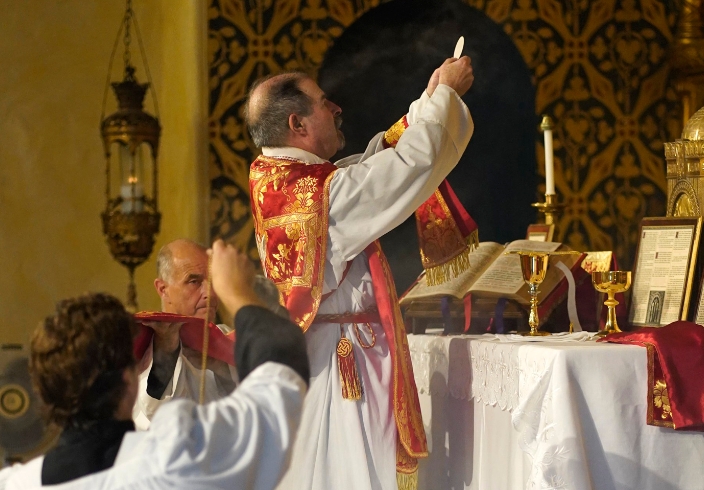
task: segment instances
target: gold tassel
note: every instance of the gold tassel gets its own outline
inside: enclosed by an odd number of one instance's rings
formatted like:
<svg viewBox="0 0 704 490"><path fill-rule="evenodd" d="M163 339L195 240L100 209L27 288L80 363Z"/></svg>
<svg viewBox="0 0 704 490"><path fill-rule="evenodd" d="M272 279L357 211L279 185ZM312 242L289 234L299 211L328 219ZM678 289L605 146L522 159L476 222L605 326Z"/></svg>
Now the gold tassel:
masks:
<svg viewBox="0 0 704 490"><path fill-rule="evenodd" d="M470 234L467 238L467 243L470 250L471 251L473 251L477 249L479 245L478 229L477 229L470 233Z"/></svg>
<svg viewBox="0 0 704 490"><path fill-rule="evenodd" d="M474 230L466 239L467 247L459 254L450 260L440 265L426 269L426 281L429 286L435 286L451 280L457 277L464 272L470 267L470 254L479 246L478 230Z"/></svg>
<svg viewBox="0 0 704 490"><path fill-rule="evenodd" d="M418 484L418 474L417 470L411 473L402 473L397 471L397 480L398 490L417 490Z"/></svg>
<svg viewBox="0 0 704 490"><path fill-rule="evenodd" d="M351 400L359 400L361 397L361 386L355 362L352 343L345 337L341 325L341 337L338 343L337 348L338 365L343 398Z"/></svg>

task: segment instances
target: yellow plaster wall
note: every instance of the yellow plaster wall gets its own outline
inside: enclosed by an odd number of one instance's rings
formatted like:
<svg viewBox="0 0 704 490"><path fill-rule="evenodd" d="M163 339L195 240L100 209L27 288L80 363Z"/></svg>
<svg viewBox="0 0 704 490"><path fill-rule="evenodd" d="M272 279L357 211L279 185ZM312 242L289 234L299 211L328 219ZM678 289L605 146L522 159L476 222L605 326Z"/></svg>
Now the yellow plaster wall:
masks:
<svg viewBox="0 0 704 490"><path fill-rule="evenodd" d="M0 342L25 342L39 320L51 311L56 300L87 291L107 291L125 300L127 271L112 259L102 234L99 214L104 206L104 161L99 133L100 110L110 51L122 17L124 2L112 0L63 0L59 2L40 0L0 0L0 227ZM159 104L163 135L160 147L160 206L163 214L162 227L155 250L165 242L180 236L203 241L206 236L205 208L207 173L207 93L205 87L205 6L203 2L172 2L168 0L134 0L134 7L141 27ZM153 258L136 270L139 306L145 309L158 309L158 298L153 290L154 262ZM114 79L121 76L121 48L117 54ZM141 61L137 60L139 81L146 81Z"/></svg>

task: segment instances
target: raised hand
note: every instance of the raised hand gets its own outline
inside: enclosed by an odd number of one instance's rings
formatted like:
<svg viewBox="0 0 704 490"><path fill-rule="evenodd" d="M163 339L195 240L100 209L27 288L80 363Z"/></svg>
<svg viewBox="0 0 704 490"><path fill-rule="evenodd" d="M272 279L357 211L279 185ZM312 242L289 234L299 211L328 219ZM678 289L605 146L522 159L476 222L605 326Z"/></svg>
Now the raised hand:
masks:
<svg viewBox="0 0 704 490"><path fill-rule="evenodd" d="M474 82L473 70L469 56L463 56L458 59L450 58L443 63L434 73L426 90L430 89L434 78L437 72L437 82L432 88L433 92L437 84L443 84L448 86L455 90L460 96L464 95ZM433 93L428 92L430 96Z"/></svg>
<svg viewBox="0 0 704 490"><path fill-rule="evenodd" d="M240 252L231 245L227 245L221 240L217 240L209 251L212 255L212 274L211 278L213 288L219 298L230 312L234 314L243 306L254 304L260 306L265 306L257 296L253 289L255 270L253 263L245 253Z"/></svg>
<svg viewBox="0 0 704 490"><path fill-rule="evenodd" d="M428 96L432 96L433 93L439 82L440 76L440 69L441 67L453 62L456 58L447 58L439 68L434 71L429 81L428 85L426 89Z"/></svg>

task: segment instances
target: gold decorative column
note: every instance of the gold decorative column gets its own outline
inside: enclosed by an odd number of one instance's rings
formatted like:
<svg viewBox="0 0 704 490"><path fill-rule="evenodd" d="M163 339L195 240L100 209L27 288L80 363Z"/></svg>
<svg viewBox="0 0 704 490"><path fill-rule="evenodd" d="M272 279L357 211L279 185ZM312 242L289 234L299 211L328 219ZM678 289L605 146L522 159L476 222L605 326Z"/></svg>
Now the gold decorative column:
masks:
<svg viewBox="0 0 704 490"><path fill-rule="evenodd" d="M681 139L671 142L665 143L665 153L667 169L668 200L667 205L667 216L683 217L688 216L702 216L704 209L704 106L688 120L683 131Z"/></svg>
<svg viewBox="0 0 704 490"><path fill-rule="evenodd" d="M698 108L704 106L704 0L681 0L681 8L670 55L670 61L675 77L675 87L681 99L683 114L683 124L685 124Z"/></svg>

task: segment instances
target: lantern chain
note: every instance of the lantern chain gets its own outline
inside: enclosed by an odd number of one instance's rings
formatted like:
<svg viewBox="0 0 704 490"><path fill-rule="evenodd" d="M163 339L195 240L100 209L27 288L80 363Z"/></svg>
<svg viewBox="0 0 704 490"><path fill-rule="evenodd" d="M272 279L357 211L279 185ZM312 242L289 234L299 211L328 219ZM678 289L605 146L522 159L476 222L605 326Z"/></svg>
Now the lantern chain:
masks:
<svg viewBox="0 0 704 490"><path fill-rule="evenodd" d="M133 20L132 0L127 0L124 21L124 43L125 51L124 49L123 59L125 67L125 79L133 78L134 69L131 66L130 46L131 42L130 22Z"/></svg>

